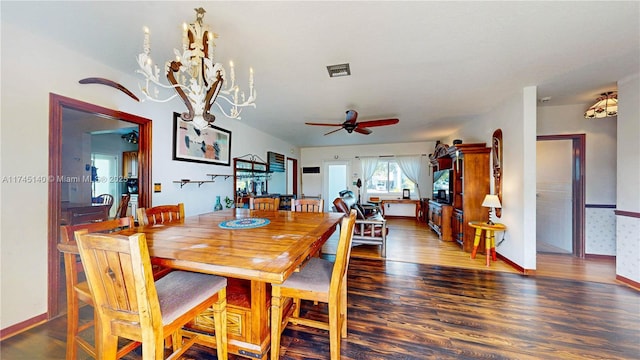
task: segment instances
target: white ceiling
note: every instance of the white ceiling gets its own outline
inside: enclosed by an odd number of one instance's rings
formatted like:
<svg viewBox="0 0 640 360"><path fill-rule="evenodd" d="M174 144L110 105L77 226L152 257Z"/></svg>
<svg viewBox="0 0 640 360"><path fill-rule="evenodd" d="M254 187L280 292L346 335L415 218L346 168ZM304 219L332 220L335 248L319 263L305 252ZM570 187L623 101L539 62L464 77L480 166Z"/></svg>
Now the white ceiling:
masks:
<svg viewBox="0 0 640 360"><path fill-rule="evenodd" d="M142 48L143 26L149 27L151 34L151 52L155 62L160 64L173 57L173 48L180 46L182 23L195 20L194 8L203 6L207 11L204 19L218 35L215 61L226 63L232 59L236 66L236 76L241 85L247 84L249 66L254 68L257 93L256 109L245 109L241 121L299 146L320 146L440 140L475 115L490 111L497 104L527 86L538 85L538 98L552 97L546 105L585 104L585 110L602 91L616 89L616 81L640 71L640 1L565 2L537 1L490 2L418 1L339 1L221 2L217 1L89 2L17 2L1 1L2 20L27 24L31 29L125 72L134 74L137 66L135 59ZM400 118L398 125L374 128L372 135L348 134L345 130L323 137L331 128L306 126L304 122L343 122L346 109L357 109L360 121L382 118ZM329 79L326 65L350 63L352 76Z"/></svg>

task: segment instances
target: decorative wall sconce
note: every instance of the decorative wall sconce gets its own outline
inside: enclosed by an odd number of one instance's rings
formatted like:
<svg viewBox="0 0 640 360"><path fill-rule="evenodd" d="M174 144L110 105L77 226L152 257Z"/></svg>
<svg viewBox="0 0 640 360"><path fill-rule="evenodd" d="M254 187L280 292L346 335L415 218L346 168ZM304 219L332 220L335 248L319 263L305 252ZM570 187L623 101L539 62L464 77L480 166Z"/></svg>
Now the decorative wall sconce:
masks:
<svg viewBox="0 0 640 360"><path fill-rule="evenodd" d="M494 187L494 191L499 200L499 202L503 202L502 193L503 165L503 147L502 132L500 128L494 131L492 138L492 153L493 167ZM495 209L496 217L501 218L501 206Z"/></svg>

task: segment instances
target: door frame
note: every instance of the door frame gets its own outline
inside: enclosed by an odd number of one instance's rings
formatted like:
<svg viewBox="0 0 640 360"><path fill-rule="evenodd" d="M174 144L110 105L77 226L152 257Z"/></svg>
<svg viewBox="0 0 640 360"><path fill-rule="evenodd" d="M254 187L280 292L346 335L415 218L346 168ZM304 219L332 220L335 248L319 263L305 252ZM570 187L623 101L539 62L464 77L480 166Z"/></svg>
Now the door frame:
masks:
<svg viewBox="0 0 640 360"><path fill-rule="evenodd" d="M298 192L298 171L299 173L298 164L298 160L295 158L287 157L286 160L287 168L286 166L287 172L287 176L286 180L288 183L289 179L289 175L291 175L292 189L292 194L297 196ZM291 163L291 168L288 167L290 161ZM288 184L287 182L286 188L288 189Z"/></svg>
<svg viewBox="0 0 640 360"><path fill-rule="evenodd" d="M586 185L585 173L586 159L586 134L562 134L560 135L537 135L537 141L568 140L572 140L572 220L572 232L573 256L580 258L585 258L585 227Z"/></svg>
<svg viewBox="0 0 640 360"><path fill-rule="evenodd" d="M116 110L106 108L56 94L50 92L49 97L49 167L48 174L50 179L58 179L62 175L62 141L63 109L71 109L88 113L99 117L130 122L139 125L138 175L140 179L139 190L139 202L141 207L151 207L151 160L152 138L152 121L146 118ZM60 313L60 304L58 296L58 289L61 279L60 253L57 248L59 238L61 213L60 209L61 191L59 184L55 181L49 181L48 188L48 205L49 209L48 220L48 299L47 317L51 319Z"/></svg>

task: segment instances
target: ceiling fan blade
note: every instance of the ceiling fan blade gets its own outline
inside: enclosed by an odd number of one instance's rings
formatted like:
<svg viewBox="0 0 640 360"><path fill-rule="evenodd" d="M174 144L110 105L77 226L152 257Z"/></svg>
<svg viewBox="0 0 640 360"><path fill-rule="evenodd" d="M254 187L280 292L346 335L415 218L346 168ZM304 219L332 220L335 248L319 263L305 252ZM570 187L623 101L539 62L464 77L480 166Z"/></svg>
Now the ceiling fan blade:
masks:
<svg viewBox="0 0 640 360"><path fill-rule="evenodd" d="M336 132L342 130L342 128L339 128L324 134L325 136Z"/></svg>
<svg viewBox="0 0 640 360"><path fill-rule="evenodd" d="M306 122L304 123L308 125L325 126L342 126L342 124L336 124L320 123L314 123Z"/></svg>
<svg viewBox="0 0 640 360"><path fill-rule="evenodd" d="M371 127L384 126L396 124L399 122L399 119L381 119L379 120L364 121L358 123L358 127Z"/></svg>
<svg viewBox="0 0 640 360"><path fill-rule="evenodd" d="M353 130L356 132L362 134L367 135L371 133L373 131L367 128L357 127Z"/></svg>
<svg viewBox="0 0 640 360"><path fill-rule="evenodd" d="M347 110L346 113L346 119L345 123L348 123L355 124L357 119L358 114L357 111L353 110Z"/></svg>

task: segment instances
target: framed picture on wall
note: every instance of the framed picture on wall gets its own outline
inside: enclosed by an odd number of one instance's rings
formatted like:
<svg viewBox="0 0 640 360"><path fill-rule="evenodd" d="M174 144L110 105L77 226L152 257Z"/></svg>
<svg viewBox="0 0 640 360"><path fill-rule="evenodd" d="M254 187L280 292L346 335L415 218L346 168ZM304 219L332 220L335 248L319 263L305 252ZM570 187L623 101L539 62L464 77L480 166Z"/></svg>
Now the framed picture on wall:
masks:
<svg viewBox="0 0 640 360"><path fill-rule="evenodd" d="M212 125L202 130L195 128L192 122L182 120L179 113L174 113L173 160L187 161L205 163L217 165L230 166L231 140L231 132L229 131Z"/></svg>

